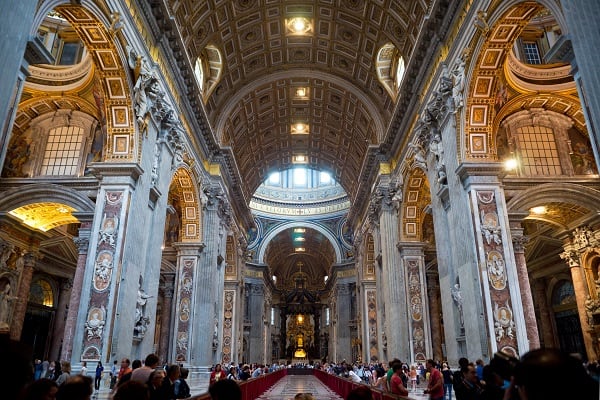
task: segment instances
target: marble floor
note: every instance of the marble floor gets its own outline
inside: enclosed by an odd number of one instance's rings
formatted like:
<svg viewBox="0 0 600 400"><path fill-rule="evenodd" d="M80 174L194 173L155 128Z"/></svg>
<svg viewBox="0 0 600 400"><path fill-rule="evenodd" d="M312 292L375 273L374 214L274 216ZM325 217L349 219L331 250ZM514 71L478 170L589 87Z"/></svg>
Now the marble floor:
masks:
<svg viewBox="0 0 600 400"><path fill-rule="evenodd" d="M257 399L262 400L292 400L297 393L310 393L314 396L316 400L345 400L331 390L318 379L311 375L288 375L280 380L266 392ZM110 390L106 387L102 387L99 391L95 392L92 398L94 400L110 400ZM428 395L423 394L424 387L419 387L414 391L409 391L409 398L416 400L425 400L429 399ZM197 395L202 393L192 386L192 395Z"/></svg>

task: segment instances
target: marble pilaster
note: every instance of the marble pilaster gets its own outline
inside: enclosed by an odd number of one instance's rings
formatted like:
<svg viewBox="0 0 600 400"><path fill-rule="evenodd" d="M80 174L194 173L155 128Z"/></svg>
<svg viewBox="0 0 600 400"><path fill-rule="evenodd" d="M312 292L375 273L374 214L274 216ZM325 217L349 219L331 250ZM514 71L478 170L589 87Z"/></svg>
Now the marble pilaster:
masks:
<svg viewBox="0 0 600 400"><path fill-rule="evenodd" d="M60 291L58 297L58 302L56 310L54 330L52 336L52 344L50 348L49 359L52 360L59 360L61 355L60 353L62 341L64 340L65 325L69 306L70 298L72 294L73 280L71 279L62 279L60 283Z"/></svg>
<svg viewBox="0 0 600 400"><path fill-rule="evenodd" d="M165 274L164 279L164 285L162 289L163 297L161 324L161 328L159 342L159 350L158 352L160 360L169 361L169 344L172 339L170 335L172 323L172 303L174 291L174 276L171 274Z"/></svg>
<svg viewBox="0 0 600 400"><path fill-rule="evenodd" d="M446 354L444 354L442 345L444 340L441 322L442 311L439 299L440 299L440 290L437 275L426 273L427 295L430 301L428 302L429 308L429 321L431 333L431 342L433 359L438 360L447 359Z"/></svg>
<svg viewBox="0 0 600 400"><path fill-rule="evenodd" d="M76 326L83 285L89 247L90 227L89 222L81 225L79 233L79 237L75 238L74 241L78 249L78 259L72 286L67 315L64 327L64 334L61 358L64 360L70 360L72 355L73 345L73 341L77 327Z"/></svg>
<svg viewBox="0 0 600 400"><path fill-rule="evenodd" d="M538 279L533 282L533 286L534 292L533 292L535 303L537 307L539 315L539 331L541 334L541 344L545 347L556 347L558 343L555 343L556 337L553 326L551 322L553 317L546 294L547 292L545 281Z"/></svg>
<svg viewBox="0 0 600 400"><path fill-rule="evenodd" d="M24 261L17 293L17 298L15 303L10 331L10 338L14 340L20 340L25 317L33 274L36 258L34 254L30 252L27 252L22 255Z"/></svg>

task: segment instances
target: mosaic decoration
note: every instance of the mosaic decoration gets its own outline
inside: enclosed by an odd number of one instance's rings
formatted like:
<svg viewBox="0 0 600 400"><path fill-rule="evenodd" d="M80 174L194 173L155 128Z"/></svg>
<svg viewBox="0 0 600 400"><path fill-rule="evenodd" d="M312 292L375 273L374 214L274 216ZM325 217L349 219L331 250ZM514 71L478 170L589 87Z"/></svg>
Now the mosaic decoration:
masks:
<svg viewBox="0 0 600 400"><path fill-rule="evenodd" d="M181 268L178 288L179 288L178 298L179 298L176 315L177 315L176 332L176 361L181 362L188 361L189 337L189 333L191 313L191 301L195 267L197 262L197 258L182 258L180 268Z"/></svg>
<svg viewBox="0 0 600 400"><path fill-rule="evenodd" d="M107 319L107 312L110 293L113 284L115 249L118 238L119 217L123 207L124 191L107 191L104 195L104 203L103 218L98 234L98 240L95 251L94 272L92 276L90 295L87 314L87 319L84 327L85 331L83 346L82 360L91 361L98 361L102 353L105 330L105 323Z"/></svg>
<svg viewBox="0 0 600 400"><path fill-rule="evenodd" d="M377 321L377 309L376 290L366 290L367 302L367 309L368 339L370 361L374 361L378 359Z"/></svg>
<svg viewBox="0 0 600 400"><path fill-rule="evenodd" d="M232 344L233 330L232 331L233 321L233 313L235 298L235 291L231 290L226 290L224 294L224 315L223 330L222 361L224 363L231 363Z"/></svg>
<svg viewBox="0 0 600 400"><path fill-rule="evenodd" d="M498 349L503 349L510 354L519 355L516 334L516 327L513 316L510 294L510 287L506 284L507 280L502 241L502 229L499 222L495 191L477 191L476 196L480 217L481 239L485 260L483 267L486 273L491 302L495 339Z"/></svg>
<svg viewBox="0 0 600 400"><path fill-rule="evenodd" d="M408 277L408 290L410 321L412 337L412 344L414 360L419 361L425 361L426 357L425 336L424 331L423 298L421 276L418 259L405 259L406 273Z"/></svg>

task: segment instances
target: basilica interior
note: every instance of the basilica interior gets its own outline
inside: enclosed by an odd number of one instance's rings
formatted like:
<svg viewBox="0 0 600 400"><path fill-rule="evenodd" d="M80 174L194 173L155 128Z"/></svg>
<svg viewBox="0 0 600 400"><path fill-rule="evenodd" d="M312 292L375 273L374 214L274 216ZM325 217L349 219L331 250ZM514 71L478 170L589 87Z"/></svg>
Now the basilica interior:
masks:
<svg viewBox="0 0 600 400"><path fill-rule="evenodd" d="M83 361L108 363L123 357L142 358L155 351L163 362L180 362L199 377L217 363L384 361L398 358L407 362L489 358L499 349L517 356L537 347L556 347L594 361L600 353L600 196L599 163L600 87L595 69L600 57L593 30L600 8L596 1L444 0L300 0L296 1L238 0L26 0L0 6L4 29L10 39L1 42L0 100L0 332L32 346L36 359L71 360L75 371Z"/></svg>

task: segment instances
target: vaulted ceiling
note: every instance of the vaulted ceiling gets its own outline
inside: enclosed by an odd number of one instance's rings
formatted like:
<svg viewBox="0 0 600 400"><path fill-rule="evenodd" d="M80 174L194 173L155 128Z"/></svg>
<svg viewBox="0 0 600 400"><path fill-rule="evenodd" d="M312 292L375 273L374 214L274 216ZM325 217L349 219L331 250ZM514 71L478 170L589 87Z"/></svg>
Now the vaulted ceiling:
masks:
<svg viewBox="0 0 600 400"><path fill-rule="evenodd" d="M377 58L402 55L407 63L414 54L423 52L416 45L422 38L423 25L430 23L432 14L443 14L447 2L420 1L354 0L316 1L213 0L200 2L193 0L152 0L150 5L160 28L167 31L171 46L189 68L193 68L197 59L205 60L211 68L205 73L217 81L208 98L203 98L204 110L218 146L232 154L246 202L270 172L291 167L294 155L305 155L309 167L330 172L353 199L357 196L361 183L371 173L374 151L384 142L394 115L395 99L386 90L378 78ZM302 17L310 24L303 34L293 33L290 28L291 18ZM291 135L291 125L301 121L309 126L308 135ZM297 88L307 88L307 95L303 98L294 97ZM390 43L397 52L377 53ZM389 77L391 72L379 69L380 75ZM423 66L415 65L415 71Z"/></svg>

